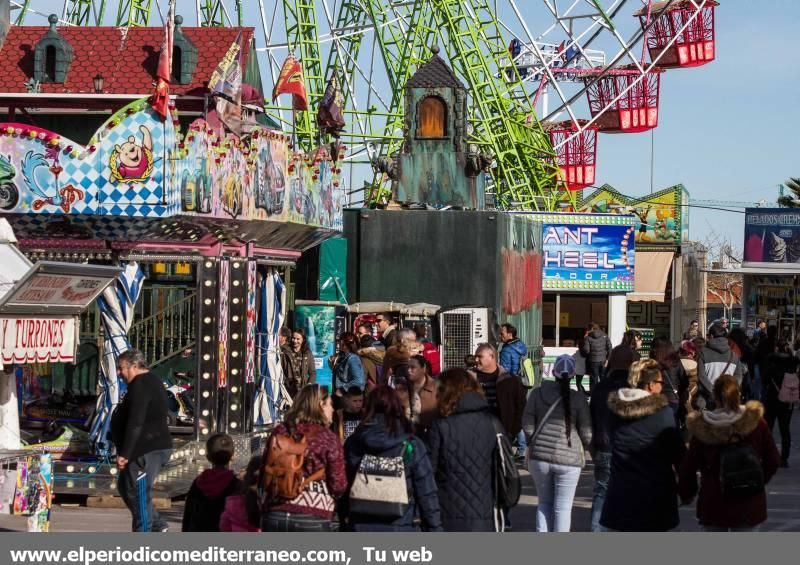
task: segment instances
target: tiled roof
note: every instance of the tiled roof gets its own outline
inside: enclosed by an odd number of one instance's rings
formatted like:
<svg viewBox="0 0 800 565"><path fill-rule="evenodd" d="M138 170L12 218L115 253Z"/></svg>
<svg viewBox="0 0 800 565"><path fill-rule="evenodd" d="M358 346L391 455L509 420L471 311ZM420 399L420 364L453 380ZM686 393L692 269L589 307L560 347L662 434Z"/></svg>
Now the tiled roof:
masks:
<svg viewBox="0 0 800 565"><path fill-rule="evenodd" d="M100 73L104 78L104 94L148 94L152 92L164 31L161 27L130 28L123 43L121 29L113 27L59 27L58 32L74 48L74 57L64 84L41 83L41 93L81 93L94 94L93 77ZM35 45L49 29L45 26L12 26L0 51L0 93L26 93L25 84L33 75ZM240 28L206 27L202 28L182 27L183 33L198 47L198 61L190 84L172 84L169 91L175 95L202 93L215 68L237 37ZM253 34L253 28L242 28L243 44L247 45Z"/></svg>
<svg viewBox="0 0 800 565"><path fill-rule="evenodd" d="M439 87L464 89L465 87L452 70L437 54L434 54L430 60L419 68L415 74L407 81L406 87L411 88L435 88Z"/></svg>

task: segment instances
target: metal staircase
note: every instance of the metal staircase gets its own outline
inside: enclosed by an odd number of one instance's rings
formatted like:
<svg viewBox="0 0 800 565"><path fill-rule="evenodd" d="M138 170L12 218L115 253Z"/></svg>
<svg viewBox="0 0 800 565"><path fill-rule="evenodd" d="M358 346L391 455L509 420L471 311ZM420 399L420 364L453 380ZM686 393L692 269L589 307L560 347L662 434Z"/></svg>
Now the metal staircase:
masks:
<svg viewBox="0 0 800 565"><path fill-rule="evenodd" d="M192 293L179 300L134 323L129 332L129 339L132 347L141 350L149 361L151 367L155 367L195 346L196 340L196 293Z"/></svg>

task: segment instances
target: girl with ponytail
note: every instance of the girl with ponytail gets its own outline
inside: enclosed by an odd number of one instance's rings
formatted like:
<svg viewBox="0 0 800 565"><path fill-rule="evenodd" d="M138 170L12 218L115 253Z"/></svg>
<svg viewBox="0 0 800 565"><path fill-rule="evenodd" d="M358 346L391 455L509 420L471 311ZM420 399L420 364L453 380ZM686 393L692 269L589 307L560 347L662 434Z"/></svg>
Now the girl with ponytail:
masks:
<svg viewBox="0 0 800 565"><path fill-rule="evenodd" d="M523 416L523 429L528 440L528 468L535 482L539 504L537 510L537 532L570 532L572 505L581 470L586 465L584 452L590 444L592 432L589 407L585 395L571 388L570 383L575 374L575 361L570 355L562 355L556 359L552 372L554 380L546 380L530 394Z"/></svg>

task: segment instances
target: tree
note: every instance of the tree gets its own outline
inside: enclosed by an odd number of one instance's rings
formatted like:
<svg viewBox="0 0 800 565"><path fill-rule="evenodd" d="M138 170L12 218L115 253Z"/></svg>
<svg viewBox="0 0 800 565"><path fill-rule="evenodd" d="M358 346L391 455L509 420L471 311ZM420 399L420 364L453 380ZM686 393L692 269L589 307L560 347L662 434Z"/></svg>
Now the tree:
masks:
<svg viewBox="0 0 800 565"><path fill-rule="evenodd" d="M708 293L715 297L723 307L725 318L732 318L734 306L740 305L743 292L743 279L741 274L726 271L740 266L742 261L742 251L731 243L730 239L712 231L706 237L703 244L707 251L707 257L711 264L712 268L720 271L707 274L707 287Z"/></svg>
<svg viewBox="0 0 800 565"><path fill-rule="evenodd" d="M784 187L789 189L792 193L789 195L784 195L783 190L781 190L781 195L777 201L780 207L800 208L800 178L796 177L791 177L784 182Z"/></svg>

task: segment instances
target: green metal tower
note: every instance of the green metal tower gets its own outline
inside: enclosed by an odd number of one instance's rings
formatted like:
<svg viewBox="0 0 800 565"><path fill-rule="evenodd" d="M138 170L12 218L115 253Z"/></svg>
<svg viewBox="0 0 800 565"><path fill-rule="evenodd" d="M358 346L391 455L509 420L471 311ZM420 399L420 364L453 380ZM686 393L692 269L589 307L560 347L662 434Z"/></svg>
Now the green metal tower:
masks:
<svg viewBox="0 0 800 565"><path fill-rule="evenodd" d="M120 0L115 26L118 27L147 27L150 23L151 16L152 0Z"/></svg>

